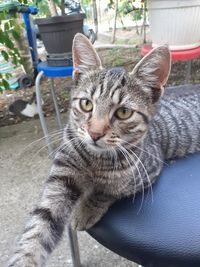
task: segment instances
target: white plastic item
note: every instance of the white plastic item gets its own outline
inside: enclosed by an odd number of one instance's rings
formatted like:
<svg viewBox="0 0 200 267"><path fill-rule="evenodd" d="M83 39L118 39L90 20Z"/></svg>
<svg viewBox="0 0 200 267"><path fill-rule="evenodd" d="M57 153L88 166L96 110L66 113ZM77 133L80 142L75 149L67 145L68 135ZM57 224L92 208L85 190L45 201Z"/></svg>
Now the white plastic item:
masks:
<svg viewBox="0 0 200 267"><path fill-rule="evenodd" d="M164 44L168 44L171 50L178 50L191 49L200 46L200 0L167 0L148 0L149 19L150 25L150 31L153 47Z"/></svg>

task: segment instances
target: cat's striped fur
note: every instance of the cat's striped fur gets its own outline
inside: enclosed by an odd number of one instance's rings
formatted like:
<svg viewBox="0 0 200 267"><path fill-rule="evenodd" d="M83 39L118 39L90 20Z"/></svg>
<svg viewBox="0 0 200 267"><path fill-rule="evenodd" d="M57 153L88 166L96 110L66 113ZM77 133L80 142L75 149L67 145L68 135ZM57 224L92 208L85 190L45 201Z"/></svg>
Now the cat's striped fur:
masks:
<svg viewBox="0 0 200 267"><path fill-rule="evenodd" d="M145 187L150 187L161 171L165 159L183 156L188 153L193 153L200 150L200 93L196 93L184 95L180 98L175 95L165 96L157 103L167 79L170 68L170 61L169 50L165 47L161 47L155 50L149 55L129 74L123 69L113 69L107 70L102 68L100 61L89 43L82 35L78 34L75 38L74 45L74 66L79 72L84 73L72 93L72 105L69 116L69 120L64 132L63 144L56 155L40 201L34 211L23 233L20 238L14 255L10 262L9 267L36 267L44 266L48 255L50 254L61 237L65 224L70 222L75 229L82 230L89 228L98 221L114 201L125 196L133 195L138 191L143 192ZM116 119L115 112L121 106L125 106L134 111L129 119L123 120ZM93 106L92 112L85 113L80 107L80 99L89 99ZM80 51L83 47L84 54Z"/></svg>

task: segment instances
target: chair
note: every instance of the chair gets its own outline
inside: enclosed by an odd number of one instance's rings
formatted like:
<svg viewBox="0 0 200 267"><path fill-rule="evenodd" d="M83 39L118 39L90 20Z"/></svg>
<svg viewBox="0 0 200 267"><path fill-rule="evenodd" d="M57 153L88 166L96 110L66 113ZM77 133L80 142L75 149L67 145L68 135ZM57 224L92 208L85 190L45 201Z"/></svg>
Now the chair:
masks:
<svg viewBox="0 0 200 267"><path fill-rule="evenodd" d="M56 98L54 83L54 78L57 77L63 77L72 76L73 68L73 66L59 67L49 67L46 61L42 62L37 65L38 74L36 78L36 96L39 116L43 132L45 137L49 152L52 153L53 151L49 138L48 130L46 124L44 116L42 109L42 99L40 89L40 81L42 77L43 76L47 77L51 79L51 85L50 89L55 109L57 122L60 129L62 128L61 117L60 119L60 114ZM73 264L74 267L81 267L80 260L78 242L77 237L77 233L70 228L72 227L68 227L68 233L71 252Z"/></svg>
<svg viewBox="0 0 200 267"><path fill-rule="evenodd" d="M198 47L196 48L184 50L172 50L171 53L172 57L172 61L188 61L186 77L185 82L188 83L189 81L190 76L191 72L191 62L192 60L200 57L200 47ZM148 44L144 44L141 50L141 55L143 56L145 55L153 48L152 45Z"/></svg>
<svg viewBox="0 0 200 267"><path fill-rule="evenodd" d="M36 95L38 107L38 111L42 128L47 144L49 152L52 153L52 146L51 148L48 132L43 113L42 108L42 100L40 90L40 81L43 75L44 76L49 77L51 80L51 85L50 89L55 109L57 122L60 129L62 128L62 125L59 111L55 93L54 80L55 77L63 77L72 76L73 68L73 66L59 67L49 67L46 61L38 64L37 68L38 72L38 74L36 78Z"/></svg>
<svg viewBox="0 0 200 267"><path fill-rule="evenodd" d="M93 228L89 229L88 233L100 243L106 247L119 255L146 267L200 267L200 153L196 153L170 163L166 166L153 186L153 201L150 191L147 190L143 201L141 193L136 195L135 199L132 197L120 200L111 207L107 213ZM183 93L184 89L195 90L200 90L200 85L195 86L187 86L175 87Z"/></svg>

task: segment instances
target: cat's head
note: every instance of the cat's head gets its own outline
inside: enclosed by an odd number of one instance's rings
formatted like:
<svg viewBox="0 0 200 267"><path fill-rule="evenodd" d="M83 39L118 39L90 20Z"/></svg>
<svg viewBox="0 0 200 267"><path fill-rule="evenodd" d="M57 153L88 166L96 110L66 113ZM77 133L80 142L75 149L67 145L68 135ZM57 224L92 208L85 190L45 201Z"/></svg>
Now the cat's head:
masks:
<svg viewBox="0 0 200 267"><path fill-rule="evenodd" d="M76 34L73 43L73 50L74 78L77 82L76 88L72 90L70 121L71 127L76 130L77 134L85 144L97 151L110 150L119 146L123 146L129 143L136 145L143 139L148 129L148 125L155 110L156 104L163 92L163 88L167 81L170 72L171 60L169 50L165 45L154 49L140 61L130 73L123 68L114 68L108 69L103 67L100 58L87 38L81 34Z"/></svg>

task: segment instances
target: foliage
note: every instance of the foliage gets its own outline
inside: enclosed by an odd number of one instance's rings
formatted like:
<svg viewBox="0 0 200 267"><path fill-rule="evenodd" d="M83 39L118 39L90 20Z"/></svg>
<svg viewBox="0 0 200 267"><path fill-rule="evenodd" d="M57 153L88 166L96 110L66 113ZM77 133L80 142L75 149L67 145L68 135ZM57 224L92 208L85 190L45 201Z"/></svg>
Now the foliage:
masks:
<svg viewBox="0 0 200 267"><path fill-rule="evenodd" d="M18 9L18 4L29 5L37 6L40 11L40 15L47 15L45 16L51 15L49 2L54 5L61 9L63 14L64 0L16 0L12 0L7 2L7 4L16 4L16 10L7 10L10 8L5 9L0 12L0 43L5 49L1 49L0 54L4 59L6 61L10 61L16 66L23 63L22 62L19 51L16 47L15 41L20 39L20 27L24 27L22 25L18 25L15 21L16 17L16 12ZM0 92L4 89L9 89L9 85L7 81L11 75L7 73L8 74L0 74ZM6 4L5 0L0 0L0 4Z"/></svg>
<svg viewBox="0 0 200 267"><path fill-rule="evenodd" d="M90 0L80 0L81 6L84 11L85 14L87 19L90 19L88 20L92 19L92 10L91 12L92 5L92 1Z"/></svg>
<svg viewBox="0 0 200 267"><path fill-rule="evenodd" d="M14 65L16 65L21 64L21 60L20 55L18 50L15 46L15 40L19 40L20 36L20 25L15 24L15 18L13 17L8 18L8 14L6 11L2 13L0 13L1 29L0 27L0 44L4 46L6 48L2 50L1 51L1 55L5 60L6 61L11 60ZM4 86L5 89L9 89L9 85L7 81L5 80L9 79L10 75L11 74L0 74L0 90L1 92Z"/></svg>
<svg viewBox="0 0 200 267"><path fill-rule="evenodd" d="M124 15L125 15L131 12L136 9L134 6L132 1L126 0L122 2L121 1L121 5L119 5L119 12L123 14Z"/></svg>
<svg viewBox="0 0 200 267"><path fill-rule="evenodd" d="M51 15L50 12L48 4L48 1L46 0L33 0L32 5L37 7L39 10L39 15L42 16L49 16Z"/></svg>
<svg viewBox="0 0 200 267"><path fill-rule="evenodd" d="M24 26L25 25L20 25L16 23L16 13L17 7L16 10L10 11L12 10L5 9L1 12L0 13L0 45L2 45L3 49L1 49L0 53L2 57L3 57L5 61L10 61L16 66L17 66L23 63L22 62L19 51L15 45L15 41L20 39L20 28ZM26 5L31 5L38 6L40 9L41 13L48 15L50 15L49 9L48 6L48 1L46 0L45 1L39 0L20 0L18 1L14 1L12 2L16 4L16 7L18 3ZM4 89L9 89L9 84L7 81L12 75L9 73L0 73L0 93ZM0 4L5 4L5 1L0 0Z"/></svg>
<svg viewBox="0 0 200 267"><path fill-rule="evenodd" d="M120 0L119 2L118 13L122 15L123 16L128 15L126 14L131 14L133 18L134 21L140 20L142 17L142 8L139 8L137 7L138 1L134 0ZM115 3L113 0L109 0L108 7L110 9L114 9ZM144 0L141 0L140 3L144 3Z"/></svg>

